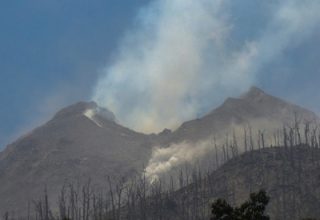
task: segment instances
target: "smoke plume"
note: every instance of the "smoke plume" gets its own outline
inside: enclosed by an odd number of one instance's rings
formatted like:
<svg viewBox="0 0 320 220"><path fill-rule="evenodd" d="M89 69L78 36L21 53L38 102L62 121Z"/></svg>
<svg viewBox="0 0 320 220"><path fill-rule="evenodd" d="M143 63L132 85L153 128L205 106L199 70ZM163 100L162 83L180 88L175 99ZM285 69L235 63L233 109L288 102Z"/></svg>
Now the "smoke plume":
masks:
<svg viewBox="0 0 320 220"><path fill-rule="evenodd" d="M293 45L297 45L313 32L320 20L320 2L316 0L304 1L298 0L270 1L269 12L267 22L255 33L237 44L237 30L242 29L232 16L232 2L227 0L155 0L140 11L133 27L120 42L119 48L114 57L104 70L94 90L93 99L100 105L109 109L114 112L120 123L136 130L149 133L159 131L165 128L176 128L181 122L195 117L211 110L213 106L227 96L237 94L257 82L264 66L270 65L272 61L280 58L285 50ZM245 8L248 1L242 1Z"/></svg>
<svg viewBox="0 0 320 220"><path fill-rule="evenodd" d="M148 165L145 170L145 174L147 178L150 182L154 182L154 181L159 179L160 176L164 174L168 171L175 167L177 167L196 159L200 158L209 151L213 144L209 141L201 141L196 144L184 142L177 144L173 144L167 148L156 147L153 151L152 156L150 160Z"/></svg>

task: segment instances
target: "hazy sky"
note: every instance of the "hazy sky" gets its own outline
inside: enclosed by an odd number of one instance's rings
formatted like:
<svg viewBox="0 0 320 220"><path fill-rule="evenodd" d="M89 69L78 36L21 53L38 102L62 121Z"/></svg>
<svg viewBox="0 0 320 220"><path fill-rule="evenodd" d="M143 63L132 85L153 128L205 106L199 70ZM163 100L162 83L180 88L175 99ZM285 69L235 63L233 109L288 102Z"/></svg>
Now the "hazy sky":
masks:
<svg viewBox="0 0 320 220"><path fill-rule="evenodd" d="M221 63L225 63L229 66L240 62L229 62L234 58L234 54L244 55L249 66L241 71L249 73L250 79L240 87L222 94L221 88L226 81L215 81L211 92L210 87L196 94L185 94L184 90L172 102L189 97L200 100L196 107L180 119L188 118L191 114L200 115L214 107L228 95L234 95L252 84L259 86L273 94L305 106L318 113L320 112L319 84L320 80L320 21L319 16L320 2L316 0L296 1L277 0L265 1L248 0L240 1L230 1L212 0L213 4L203 12L200 4L193 5L190 0L159 1L141 0L67 0L31 0L27 1L0 1L0 10L0 148L17 136L51 117L53 113L61 107L80 100L89 100L92 96L107 104L116 97L105 97L106 92L114 92L113 88L97 92L97 88L112 82L119 72L115 71L128 63L132 63L132 59L143 45L141 35L145 37L150 44L152 55L175 54L183 48L188 48L199 57L205 52L207 59L224 54L225 59L217 59L220 63L198 66L193 70L203 70L201 77L191 72L189 75L201 79L220 77L225 75L214 73L222 70L229 74L227 83L230 87L238 82L232 77L238 66L226 69ZM171 42L181 39L179 35L166 35L175 31L175 26L191 28L185 31L196 38L187 39L181 36L187 46L163 48L164 42L159 36L163 36ZM141 60L133 60L135 64L142 64L138 72L143 79L149 67L150 60L158 66L162 64L167 65L167 61L161 58L160 61L149 58L150 53L143 51ZM201 39L200 33L209 34L205 31L207 27L212 28L217 46L208 46L207 38ZM164 100L156 94L151 102L134 104L137 110L151 104L156 107ZM137 88L130 84L133 88L121 89L122 97L127 97L126 93L137 94ZM123 122L134 127L132 119L123 116ZM176 112L170 112L158 118L160 122ZM116 103L115 107L127 106L130 102ZM146 114L152 115L159 113L151 108ZM165 84L168 79L165 75L159 80ZM157 93L164 84L156 83ZM198 0L204 4L208 4L209 0ZM123 42L129 39L135 46ZM206 52L211 49L217 51L218 46L220 52ZM156 36L158 40L156 44L151 40ZM127 113L119 110L119 117ZM186 107L184 102L175 107ZM210 100L211 94L220 93ZM183 89L189 89L191 85L187 84ZM137 78L137 85L141 85L141 81ZM181 9L187 3L189 7ZM185 17L188 25L184 26ZM149 94L155 91L148 89ZM126 58L120 53L126 53ZM197 63L188 67L193 68ZM150 28L151 34L146 32ZM132 41L131 34L135 37Z"/></svg>

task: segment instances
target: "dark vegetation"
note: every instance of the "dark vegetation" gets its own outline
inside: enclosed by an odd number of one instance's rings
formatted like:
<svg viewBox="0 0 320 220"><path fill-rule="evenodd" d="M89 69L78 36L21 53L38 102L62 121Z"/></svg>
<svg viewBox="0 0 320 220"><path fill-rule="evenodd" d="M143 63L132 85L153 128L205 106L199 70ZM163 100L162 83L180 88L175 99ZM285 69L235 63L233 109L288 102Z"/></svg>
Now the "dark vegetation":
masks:
<svg viewBox="0 0 320 220"><path fill-rule="evenodd" d="M269 197L267 196L265 191L262 190L257 193L252 193L249 200L245 202L239 207L233 207L226 202L225 200L221 199L216 200L212 205L212 215L211 220L268 220L271 218L265 214L266 207L269 201Z"/></svg>
<svg viewBox="0 0 320 220"><path fill-rule="evenodd" d="M252 132L245 131L243 153L240 149L238 141L234 139L221 147L224 154L220 157L213 157L216 163L220 165L217 169L204 171L200 166L192 169L182 169L177 178L160 179L150 184L144 173L132 179L118 178L115 184L111 184L116 177L108 177L105 189L97 189L92 185L90 179L86 184L74 183L67 183L62 187L58 201L51 201L46 192L36 200L28 202L28 215L23 219L48 220L141 220L193 220L218 219L230 220L235 219L257 220L262 219L289 220L299 220L307 217L314 218L320 216L320 134L317 126L312 127L307 122L303 127L297 122L291 127L284 127L282 131L274 136L274 144L267 148L263 132L258 132L258 138L253 141ZM10 212L3 214L3 220L21 219ZM249 194L251 194L249 201L243 203ZM257 192L261 189L265 189L268 196L263 191ZM225 218L223 212L228 214Z"/></svg>

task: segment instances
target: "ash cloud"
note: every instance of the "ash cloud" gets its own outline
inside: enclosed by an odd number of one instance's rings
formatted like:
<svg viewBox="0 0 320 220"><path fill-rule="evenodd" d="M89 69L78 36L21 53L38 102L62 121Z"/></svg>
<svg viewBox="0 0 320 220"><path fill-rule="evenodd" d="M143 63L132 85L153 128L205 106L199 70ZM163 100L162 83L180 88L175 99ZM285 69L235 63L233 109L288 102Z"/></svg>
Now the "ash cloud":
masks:
<svg viewBox="0 0 320 220"><path fill-rule="evenodd" d="M316 29L320 19L320 2L315 0L303 1L298 0L276 1L270 1L269 13L267 21L254 36L247 39L243 39L240 45L234 46L232 42L237 41L234 29L241 29L232 17L232 1L224 0L155 0L140 11L133 27L123 38L113 59L103 71L94 90L93 98L99 105L107 108L114 112L120 123L138 131L149 133L160 131L165 127L174 129L183 121L193 118L208 111L225 97L238 94L257 82L264 66L271 64L273 60L279 59L287 48L297 45L310 35ZM246 0L241 7L246 7Z"/></svg>

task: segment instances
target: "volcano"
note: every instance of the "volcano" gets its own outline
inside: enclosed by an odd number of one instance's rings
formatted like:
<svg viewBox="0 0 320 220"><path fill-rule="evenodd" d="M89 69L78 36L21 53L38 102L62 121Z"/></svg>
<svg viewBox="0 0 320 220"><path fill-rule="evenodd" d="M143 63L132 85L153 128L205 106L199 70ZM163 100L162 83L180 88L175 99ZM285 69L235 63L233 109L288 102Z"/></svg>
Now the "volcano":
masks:
<svg viewBox="0 0 320 220"><path fill-rule="evenodd" d="M172 132L166 129L162 133L149 135L136 132L117 123L116 117L111 111L99 107L95 102L80 102L67 107L58 112L52 119L43 125L33 130L6 147L0 154L0 213L9 210L22 215L26 212L29 203L40 196L45 189L52 201L56 201L62 185L70 181L82 182L91 179L94 186L98 188L106 185L107 177L122 176L128 178L136 174L140 175L151 157L153 146L169 147L171 143L178 143L183 141L196 142L207 139L214 135L219 136L231 131L235 127L241 127L249 124L253 129L262 128L271 132L285 124L289 124L298 118L301 122L312 121L319 121L317 115L308 110L270 95L258 88L254 87L238 98L229 98L220 106L201 118L185 122L176 130Z"/></svg>

